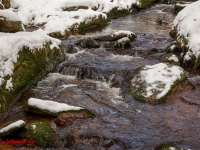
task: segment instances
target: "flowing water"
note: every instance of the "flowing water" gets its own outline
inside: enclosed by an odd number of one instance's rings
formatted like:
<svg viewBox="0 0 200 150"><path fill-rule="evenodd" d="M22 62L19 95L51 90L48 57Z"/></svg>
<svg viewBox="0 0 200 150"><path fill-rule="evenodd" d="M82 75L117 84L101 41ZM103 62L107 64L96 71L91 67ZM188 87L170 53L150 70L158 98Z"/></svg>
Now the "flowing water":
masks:
<svg viewBox="0 0 200 150"><path fill-rule="evenodd" d="M56 149L99 150L107 149L112 150L151 150L161 143L172 142L186 149L198 150L200 147L200 107L199 97L200 79L199 72L188 70L189 74L187 80L176 88L164 104L154 105L139 102L132 97L129 90L129 82L138 67L159 63L160 56L165 53L166 47L173 41L168 34L175 16L170 13L172 5L156 5L137 14L119 18L114 20L107 26L102 29L92 31L83 32L78 36L72 36L62 42L66 45L67 52L65 60L57 67L55 72L50 74L22 96L20 100L13 106L10 112L4 121L22 119L29 123L39 121L50 122L51 126L59 133L60 139L60 146ZM32 114L25 113L23 109L23 103L30 97L32 97L55 101L85 107L94 112L96 116L93 118L86 118L74 121L73 124L67 125L63 127L56 126L54 122L55 118L48 118ZM131 48L123 49L110 49L105 47L106 42L102 42L100 48L94 49L85 49L74 46L77 40L88 37L96 37L102 35L108 35L118 30L128 30L137 33L135 41L131 42ZM16 149L44 149L37 147L22 147ZM155 21L161 19L162 21L161 25L156 24ZM2 149L15 149L15 147L2 147ZM188 83L193 83L193 87Z"/></svg>

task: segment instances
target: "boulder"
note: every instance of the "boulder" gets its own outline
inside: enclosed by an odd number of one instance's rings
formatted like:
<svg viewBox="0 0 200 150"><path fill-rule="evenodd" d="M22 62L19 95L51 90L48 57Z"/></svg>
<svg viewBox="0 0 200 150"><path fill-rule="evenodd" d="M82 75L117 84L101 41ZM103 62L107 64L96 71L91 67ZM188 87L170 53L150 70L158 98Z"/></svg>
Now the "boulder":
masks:
<svg viewBox="0 0 200 150"><path fill-rule="evenodd" d="M179 60L179 59L175 54L171 53L167 53L167 54L162 55L160 59L160 61L166 63L174 65L178 65L179 66L180 65Z"/></svg>
<svg viewBox="0 0 200 150"><path fill-rule="evenodd" d="M143 102L147 102L152 104L156 104L161 103L165 101L167 97L177 85L186 79L187 74L181 67L177 66L169 65L164 63L161 63L150 66L152 65L147 65L140 68L138 70L136 74L131 81L131 92L136 99L139 100Z"/></svg>

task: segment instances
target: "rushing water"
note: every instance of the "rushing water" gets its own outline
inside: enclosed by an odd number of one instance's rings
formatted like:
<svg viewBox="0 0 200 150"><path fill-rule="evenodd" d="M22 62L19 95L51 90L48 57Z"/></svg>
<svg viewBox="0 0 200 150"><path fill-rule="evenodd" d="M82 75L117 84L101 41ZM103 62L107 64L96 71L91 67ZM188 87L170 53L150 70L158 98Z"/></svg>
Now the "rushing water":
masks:
<svg viewBox="0 0 200 150"><path fill-rule="evenodd" d="M200 136L200 110L199 95L200 81L199 72L190 73L188 79L174 90L165 103L157 105L152 105L139 102L132 97L129 90L129 82L138 67L158 63L160 56L164 53L167 46L173 41L168 35L174 16L170 13L171 5L156 5L135 15L130 15L113 20L111 24L102 29L84 33L79 33L83 36L73 36L63 41L67 49L71 53L66 53L66 59L56 68L56 72L50 74L29 91L25 93L22 97L13 107L7 117L4 121L22 119L29 123L37 121L41 121L50 122L53 127L57 130L61 139L60 144L60 149L67 149L90 150L98 149L123 150L127 149L132 150L151 150L161 143L172 142L182 147L194 150L198 150L200 146L199 140ZM25 113L23 109L23 104L29 97L33 97L86 107L95 113L96 117L92 118L86 118L74 121L73 124L62 127L55 126L54 119ZM79 39L91 36L95 37L101 35L110 34L117 30L127 30L137 33L137 39L131 43L131 48L122 50L116 49L107 49L104 47L105 43L101 43L101 48L95 49L83 49L76 47L74 43ZM163 20L162 25L158 25L154 22L158 19ZM194 87L188 82L195 84ZM16 149L13 147L6 147L12 149ZM41 149L37 147L34 149Z"/></svg>

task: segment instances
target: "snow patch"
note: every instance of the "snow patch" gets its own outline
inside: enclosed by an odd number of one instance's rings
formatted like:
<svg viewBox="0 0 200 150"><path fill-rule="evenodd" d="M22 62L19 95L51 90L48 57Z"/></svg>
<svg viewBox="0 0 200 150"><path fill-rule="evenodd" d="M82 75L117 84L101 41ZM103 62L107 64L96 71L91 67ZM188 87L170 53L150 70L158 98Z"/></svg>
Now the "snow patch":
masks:
<svg viewBox="0 0 200 150"><path fill-rule="evenodd" d="M6 132L14 128L20 127L22 125L26 123L22 120L19 120L15 122L10 124L11 125L9 125L5 127L0 130L0 133Z"/></svg>
<svg viewBox="0 0 200 150"><path fill-rule="evenodd" d="M4 19L8 21L21 21L17 14L10 9L3 9L5 10L0 10L0 19L4 20Z"/></svg>
<svg viewBox="0 0 200 150"><path fill-rule="evenodd" d="M132 85L133 87L137 87L140 85L136 85L139 83L145 83L145 93L142 93L143 96L147 98L148 98L154 94L153 91L159 91L159 92L156 97L156 99L159 99L166 95L171 88L175 81L181 79L181 76L184 72L184 70L178 66L174 66L170 67L167 65L163 63L159 63L151 66L149 65L144 66L142 71L140 71L139 78L137 75L136 77L132 79ZM134 83L138 83L136 84Z"/></svg>
<svg viewBox="0 0 200 150"><path fill-rule="evenodd" d="M177 56L173 54L172 56L167 59L170 61L178 62L179 61L177 57L175 57Z"/></svg>
<svg viewBox="0 0 200 150"><path fill-rule="evenodd" d="M47 110L51 112L58 113L63 111L78 110L84 109L85 108L79 107L71 106L64 103L60 103L52 101L47 100L43 100L34 98L29 98L28 101L28 105L36 107L42 109Z"/></svg>

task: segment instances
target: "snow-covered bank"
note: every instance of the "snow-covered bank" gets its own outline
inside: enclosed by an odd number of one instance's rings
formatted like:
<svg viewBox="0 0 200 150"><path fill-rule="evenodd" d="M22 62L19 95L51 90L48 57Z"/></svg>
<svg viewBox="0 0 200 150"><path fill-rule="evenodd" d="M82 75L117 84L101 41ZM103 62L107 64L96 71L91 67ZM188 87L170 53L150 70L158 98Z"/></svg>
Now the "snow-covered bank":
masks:
<svg viewBox="0 0 200 150"><path fill-rule="evenodd" d="M200 23L200 1L196 1L188 5L182 10L179 12L175 19L173 23L173 30L176 30L177 32L176 39L180 46L183 50L183 61L186 62L190 61L194 66L194 68L196 68L200 66L200 27L199 29Z"/></svg>
<svg viewBox="0 0 200 150"><path fill-rule="evenodd" d="M24 25L29 25L42 26L43 29L47 34L59 32L63 35L75 28L81 30L88 27L88 26L105 24L109 22L107 14L111 12L111 11L115 9L118 11L127 10L125 13L131 13L131 8L134 6L140 7L144 7L151 4L150 0L143 1L135 0L111 0L113 1L107 0L73 0L75 1L67 0L34 0L36 1L28 0L25 1L21 0L11 0L11 9L17 13ZM99 22L95 20L100 19ZM85 27L79 27L83 25Z"/></svg>

